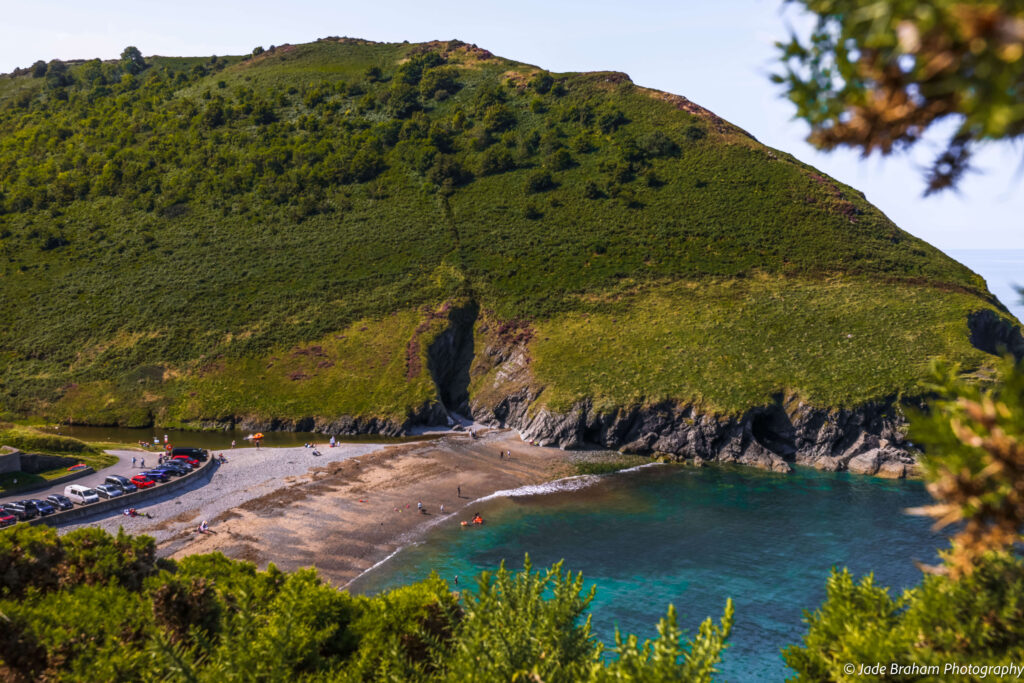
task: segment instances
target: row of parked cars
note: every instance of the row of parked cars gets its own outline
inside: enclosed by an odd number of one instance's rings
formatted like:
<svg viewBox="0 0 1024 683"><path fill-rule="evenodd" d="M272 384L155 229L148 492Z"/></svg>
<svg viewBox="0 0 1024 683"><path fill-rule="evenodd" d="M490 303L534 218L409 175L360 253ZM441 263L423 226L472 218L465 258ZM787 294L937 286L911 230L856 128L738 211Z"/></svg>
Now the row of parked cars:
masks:
<svg viewBox="0 0 1024 683"><path fill-rule="evenodd" d="M85 505L97 502L101 499L111 499L168 481L172 478L182 476L196 468L210 456L207 450L195 448L174 448L170 453L170 458L155 468L127 477L119 475L108 475L102 484L92 487L76 484L66 485L63 495L53 494L43 499L29 499L0 505L0 527L9 526L19 521L28 520L73 508L74 504Z"/></svg>

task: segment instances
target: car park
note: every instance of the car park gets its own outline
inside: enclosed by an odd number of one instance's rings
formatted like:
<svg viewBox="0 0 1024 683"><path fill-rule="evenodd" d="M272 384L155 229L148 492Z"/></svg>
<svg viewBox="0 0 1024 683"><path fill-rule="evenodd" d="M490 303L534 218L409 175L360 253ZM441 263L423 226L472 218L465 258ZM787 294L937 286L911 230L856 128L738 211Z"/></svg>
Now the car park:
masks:
<svg viewBox="0 0 1024 683"><path fill-rule="evenodd" d="M0 528L7 527L15 524L18 520L17 516L6 514L0 512Z"/></svg>
<svg viewBox="0 0 1024 683"><path fill-rule="evenodd" d="M149 488L155 486L155 482L142 474L139 474L132 477L130 481L136 485L138 489L144 489Z"/></svg>
<svg viewBox="0 0 1024 683"><path fill-rule="evenodd" d="M94 489L98 496L106 499L110 499L118 497L124 494L124 492L119 486L112 484L101 484L94 487Z"/></svg>
<svg viewBox="0 0 1024 683"><path fill-rule="evenodd" d="M20 521L25 521L38 515L34 510L29 512L24 505L18 502L4 503L2 509L5 514L15 516Z"/></svg>
<svg viewBox="0 0 1024 683"><path fill-rule="evenodd" d="M205 449L190 447L176 447L171 450L170 454L172 458L176 456L183 455L198 461L207 461L210 452Z"/></svg>
<svg viewBox="0 0 1024 683"><path fill-rule="evenodd" d="M21 501L27 508L31 507L35 509L39 515L44 516L52 514L56 512L56 508L46 501L38 499L28 499L30 500Z"/></svg>
<svg viewBox="0 0 1024 683"><path fill-rule="evenodd" d="M126 477L119 475L108 475L103 483L115 485L121 488L124 493L131 493L136 491L137 487Z"/></svg>
<svg viewBox="0 0 1024 683"><path fill-rule="evenodd" d="M59 511L71 509L73 508L73 503L66 496L58 494L48 495L46 499L49 502Z"/></svg>
<svg viewBox="0 0 1024 683"><path fill-rule="evenodd" d="M140 474L161 483L168 481L170 479L170 475L167 472L158 470L159 469L152 469L154 470L145 471Z"/></svg>
<svg viewBox="0 0 1024 683"><path fill-rule="evenodd" d="M70 499L73 503L77 503L83 505L99 501L99 495L92 489L82 485L73 484L65 487L64 496Z"/></svg>

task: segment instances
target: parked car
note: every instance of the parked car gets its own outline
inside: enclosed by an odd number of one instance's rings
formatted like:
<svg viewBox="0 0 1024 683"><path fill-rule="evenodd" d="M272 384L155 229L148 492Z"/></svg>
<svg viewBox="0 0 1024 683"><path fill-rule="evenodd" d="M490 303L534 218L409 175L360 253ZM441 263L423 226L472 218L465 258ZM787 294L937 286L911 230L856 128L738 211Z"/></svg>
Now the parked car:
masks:
<svg viewBox="0 0 1024 683"><path fill-rule="evenodd" d="M39 515L46 516L55 513L56 509L49 502L38 499L28 499L30 500L21 501L27 508L32 507L37 511Z"/></svg>
<svg viewBox="0 0 1024 683"><path fill-rule="evenodd" d="M160 472L172 477L178 477L187 473L187 470L167 464L163 464L153 469L153 471Z"/></svg>
<svg viewBox="0 0 1024 683"><path fill-rule="evenodd" d="M199 466L199 461L186 455L178 455L176 456L172 456L171 460L174 461L183 462L194 468Z"/></svg>
<svg viewBox="0 0 1024 683"><path fill-rule="evenodd" d="M185 474L195 469L194 467L184 460L179 459L177 460L169 460L164 461L163 465L170 465L181 469Z"/></svg>
<svg viewBox="0 0 1024 683"><path fill-rule="evenodd" d="M198 461L206 461L209 456L209 451L205 449L189 447L176 447L171 450L172 459L174 456L183 455Z"/></svg>
<svg viewBox="0 0 1024 683"><path fill-rule="evenodd" d="M122 489L124 493L136 492L137 488L128 478L120 475L108 475L103 483L116 485Z"/></svg>
<svg viewBox="0 0 1024 683"><path fill-rule="evenodd" d="M20 521L24 521L32 518L38 515L34 510L30 512L19 502L4 503L2 509L5 514L15 516Z"/></svg>
<svg viewBox="0 0 1024 683"><path fill-rule="evenodd" d="M0 514L0 528L7 527L15 524L18 520L17 516L1 513Z"/></svg>
<svg viewBox="0 0 1024 683"><path fill-rule="evenodd" d="M95 492L101 497L106 499L110 499L118 497L124 494L124 492L119 486L112 484L101 484L94 488Z"/></svg>
<svg viewBox="0 0 1024 683"><path fill-rule="evenodd" d="M145 471L140 474L154 480L162 483L167 481L170 479L170 475L166 472L158 469L152 469L154 470Z"/></svg>
<svg viewBox="0 0 1024 683"><path fill-rule="evenodd" d="M135 484L138 489L144 489L149 488L155 486L155 482L144 475L140 474L131 477L131 482Z"/></svg>
<svg viewBox="0 0 1024 683"><path fill-rule="evenodd" d="M65 487L64 495L73 502L82 505L98 502L99 498L98 494L93 489L80 485L73 484Z"/></svg>
<svg viewBox="0 0 1024 683"><path fill-rule="evenodd" d="M66 496L58 494L55 494L47 496L46 500L59 510L67 510L73 508L73 503Z"/></svg>

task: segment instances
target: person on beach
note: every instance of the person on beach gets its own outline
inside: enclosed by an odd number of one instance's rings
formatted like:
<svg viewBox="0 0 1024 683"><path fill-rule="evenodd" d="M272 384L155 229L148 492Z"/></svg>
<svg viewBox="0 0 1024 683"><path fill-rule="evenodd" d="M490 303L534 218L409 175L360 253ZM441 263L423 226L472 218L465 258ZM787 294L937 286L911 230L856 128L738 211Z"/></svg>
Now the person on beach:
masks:
<svg viewBox="0 0 1024 683"><path fill-rule="evenodd" d="M207 521L203 520L198 528L198 532L204 534L210 533Z"/></svg>
<svg viewBox="0 0 1024 683"><path fill-rule="evenodd" d="M444 504L441 504L440 507L440 513L443 514L444 514L445 510L445 508Z"/></svg>
<svg viewBox="0 0 1024 683"><path fill-rule="evenodd" d="M422 514L425 512L424 507L421 501L420 500L417 504L418 511Z"/></svg>
<svg viewBox="0 0 1024 683"><path fill-rule="evenodd" d="M329 442L331 448L334 448L336 445L336 440L334 436L332 435Z"/></svg>

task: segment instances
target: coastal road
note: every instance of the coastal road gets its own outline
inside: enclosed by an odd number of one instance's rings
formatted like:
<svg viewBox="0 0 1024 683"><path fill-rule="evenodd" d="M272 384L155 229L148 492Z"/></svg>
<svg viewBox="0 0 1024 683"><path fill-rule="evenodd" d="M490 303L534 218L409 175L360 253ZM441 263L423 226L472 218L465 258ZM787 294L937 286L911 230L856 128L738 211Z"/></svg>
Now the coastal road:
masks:
<svg viewBox="0 0 1024 683"><path fill-rule="evenodd" d="M0 504L34 498L43 499L52 494L63 494L65 486L72 484L82 485L90 487L103 483L106 477L112 474L119 474L128 478L143 470L138 462L135 468L132 467L132 457L146 457L148 468L156 466L159 453L143 453L139 451L123 450L111 450L106 452L119 458L117 463L92 474L71 481L32 491L25 491L0 497Z"/></svg>

